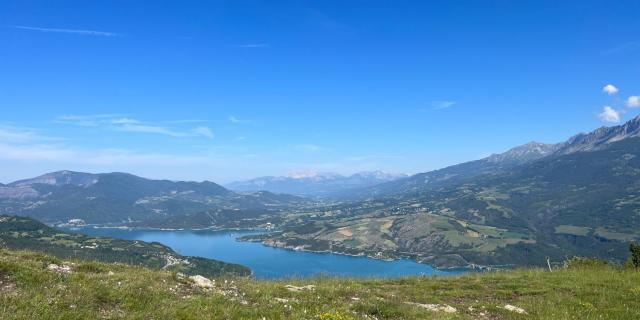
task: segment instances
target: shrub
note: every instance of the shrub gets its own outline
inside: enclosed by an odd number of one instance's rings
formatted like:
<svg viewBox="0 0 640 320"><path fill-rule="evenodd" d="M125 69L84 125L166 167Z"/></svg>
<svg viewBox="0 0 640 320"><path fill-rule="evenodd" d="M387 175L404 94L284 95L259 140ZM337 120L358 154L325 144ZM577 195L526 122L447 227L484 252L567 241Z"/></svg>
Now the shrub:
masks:
<svg viewBox="0 0 640 320"><path fill-rule="evenodd" d="M595 257L574 257L566 262L566 267L570 269L590 268L607 266L609 263L605 260Z"/></svg>
<svg viewBox="0 0 640 320"><path fill-rule="evenodd" d="M107 271L103 266L103 265L97 262L89 261L91 262L85 262L78 265L76 269L77 271L91 273L102 273Z"/></svg>
<svg viewBox="0 0 640 320"><path fill-rule="evenodd" d="M623 267L623 269L629 270L630 269L636 269L632 261L632 257L630 257L624 262Z"/></svg>
<svg viewBox="0 0 640 320"><path fill-rule="evenodd" d="M640 268L640 244L631 243L630 245L631 257L631 261L632 265L636 268Z"/></svg>

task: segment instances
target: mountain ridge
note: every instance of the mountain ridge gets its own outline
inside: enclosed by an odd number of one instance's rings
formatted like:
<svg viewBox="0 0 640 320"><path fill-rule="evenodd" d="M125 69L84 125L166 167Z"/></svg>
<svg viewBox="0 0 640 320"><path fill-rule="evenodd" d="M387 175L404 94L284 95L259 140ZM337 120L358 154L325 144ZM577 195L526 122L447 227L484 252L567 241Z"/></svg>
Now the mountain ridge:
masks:
<svg viewBox="0 0 640 320"><path fill-rule="evenodd" d="M136 221L180 214L192 213L214 209L235 210L253 210L258 209L269 211L294 203L302 203L308 200L299 197L267 193L238 194L210 181L197 182L185 181L155 180L139 177L131 174L118 172L110 173L92 174L65 170L45 174L34 178L20 180L4 186L0 186L0 213L30 215L46 222L65 222L70 219L81 219L89 223L119 223L132 220Z"/></svg>
<svg viewBox="0 0 640 320"><path fill-rule="evenodd" d="M590 132L577 134L560 143L548 144L533 141L511 148L503 153L493 154L482 159L465 162L440 169L421 173L357 190L346 196L342 199L361 199L385 196L389 196L406 192L418 192L436 188L448 183L456 183L482 174L497 173L525 163L531 162L556 155L561 155L598 150L605 147L610 143L634 137L640 137L640 115L620 125L598 128Z"/></svg>
<svg viewBox="0 0 640 320"><path fill-rule="evenodd" d="M378 171L365 171L356 173L349 175L344 175L333 173L316 173L294 174L287 176L265 176L243 181L237 181L224 185L228 188L240 192L254 192L263 190L278 193L292 194L306 196L327 196L335 194L351 189L366 186L374 185L383 182L390 181L407 176L403 174L395 174Z"/></svg>
<svg viewBox="0 0 640 320"><path fill-rule="evenodd" d="M447 182L436 187L371 199L340 204L310 212L304 224L288 224L280 232L250 237L244 240L261 242L266 245L296 250L332 252L392 259L407 257L443 268L477 265L496 265L511 264L521 266L544 265L546 256L558 261L575 256L596 256L620 263L624 260L629 243L640 239L640 137L629 137L589 152L578 152L547 157L496 172L486 173L467 179Z"/></svg>

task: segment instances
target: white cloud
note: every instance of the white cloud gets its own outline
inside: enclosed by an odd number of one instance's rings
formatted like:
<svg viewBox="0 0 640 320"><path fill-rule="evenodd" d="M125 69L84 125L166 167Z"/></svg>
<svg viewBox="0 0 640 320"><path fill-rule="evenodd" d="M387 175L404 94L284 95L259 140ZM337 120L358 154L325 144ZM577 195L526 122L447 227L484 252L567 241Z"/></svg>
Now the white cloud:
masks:
<svg viewBox="0 0 640 320"><path fill-rule="evenodd" d="M74 147L64 144L62 139L39 135L34 130L27 128L0 127L0 160L31 161L41 163L61 163L67 165L122 165L133 164L140 165L151 163L163 165L206 163L209 158L205 156L189 156L153 153L141 153L118 149L91 149Z"/></svg>
<svg viewBox="0 0 640 320"><path fill-rule="evenodd" d="M175 166L205 164L209 162L208 158L204 156L186 156L169 154L153 153L139 153L126 150L114 149L83 150L63 145L49 144L34 144L20 145L0 143L0 159L5 160L12 160L42 162L53 162L62 163L66 165L83 165L116 166L141 165L152 163L155 165L168 166Z"/></svg>
<svg viewBox="0 0 640 320"><path fill-rule="evenodd" d="M13 28L18 29L43 32L61 33L83 35L91 36L114 37L121 36L121 34L111 32L97 31L92 30L72 29L48 28L37 27L21 26L12 26Z"/></svg>
<svg viewBox="0 0 640 320"><path fill-rule="evenodd" d="M602 90L609 95L614 95L619 92L618 88L611 84L608 84L604 86Z"/></svg>
<svg viewBox="0 0 640 320"><path fill-rule="evenodd" d="M598 113L598 118L602 121L607 122L616 123L620 122L620 111L618 111L609 106L604 106L602 112Z"/></svg>
<svg viewBox="0 0 640 320"><path fill-rule="evenodd" d="M456 103L453 101L448 101L444 100L446 101L436 101L432 102L433 109L436 110L445 109L450 107L454 105Z"/></svg>
<svg viewBox="0 0 640 320"><path fill-rule="evenodd" d="M29 143L37 141L45 141L49 142L54 141L61 141L65 139L54 137L44 136L39 134L37 130L30 128L7 126L0 126L0 142L12 143L13 144Z"/></svg>
<svg viewBox="0 0 640 320"><path fill-rule="evenodd" d="M0 159L27 161L56 161L66 159L73 159L74 153L62 147L53 145L32 144L26 145L19 145L4 143L0 143Z"/></svg>
<svg viewBox="0 0 640 320"><path fill-rule="evenodd" d="M196 134L203 136L207 138L212 139L214 138L214 134L213 133L209 128L201 126L201 127L194 128L193 131Z"/></svg>
<svg viewBox="0 0 640 320"><path fill-rule="evenodd" d="M126 124L114 126L113 128L115 131L128 132L142 133L155 134L165 135L173 137L186 137L191 136L191 134L175 131L159 126L150 125L136 124L124 123Z"/></svg>
<svg viewBox="0 0 640 320"><path fill-rule="evenodd" d="M182 121L178 120L174 120L170 122L174 126L178 126L181 128L170 128L163 125L155 124L142 121L135 119L112 114L99 114L95 115L66 115L56 118L54 122L64 124L88 127L96 127L113 131L137 133L154 134L162 135L179 138L192 137L198 137L214 138L212 131L208 127L200 126L193 128L184 128L185 125L194 122L193 120ZM168 124L167 121L161 124Z"/></svg>
<svg viewBox="0 0 640 320"><path fill-rule="evenodd" d="M32 141L37 137L36 133L28 129L21 129L9 127L0 127L0 141L5 142L14 143L18 143Z"/></svg>
<svg viewBox="0 0 640 320"><path fill-rule="evenodd" d="M625 105L630 108L635 108L640 107L640 96L631 96L626 100Z"/></svg>
<svg viewBox="0 0 640 320"><path fill-rule="evenodd" d="M31 129L11 128L0 126L0 167L4 169L0 173L0 177L5 183L28 176L41 174L45 172L67 169L92 172L108 172L117 171L128 172L149 177L181 179L201 179L214 177L201 174L204 168L210 168L204 171L218 172L212 168L227 168L231 165L237 166L239 171L248 166L246 158L229 154L210 148L194 154L174 153L120 149L116 148L84 147L67 144L71 141L39 135L36 131ZM207 131L201 129L201 134L208 135Z"/></svg>
<svg viewBox="0 0 640 320"><path fill-rule="evenodd" d="M139 121L134 119L126 118L118 118L120 119L115 119L111 120L111 123L116 124L138 124L141 122Z"/></svg>

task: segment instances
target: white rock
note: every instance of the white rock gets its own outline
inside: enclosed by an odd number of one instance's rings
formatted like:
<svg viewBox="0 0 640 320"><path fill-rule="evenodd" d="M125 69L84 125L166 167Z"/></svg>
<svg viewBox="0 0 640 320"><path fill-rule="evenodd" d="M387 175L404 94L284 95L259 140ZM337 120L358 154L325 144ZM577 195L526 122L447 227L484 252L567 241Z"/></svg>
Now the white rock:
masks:
<svg viewBox="0 0 640 320"><path fill-rule="evenodd" d="M299 287L291 285L286 285L285 288L290 291L295 292L308 291L306 290L311 291L315 290L315 286L314 285L310 285L304 286Z"/></svg>
<svg viewBox="0 0 640 320"><path fill-rule="evenodd" d="M511 305L508 304L504 306L504 309L521 314L527 314L527 313L524 309Z"/></svg>
<svg viewBox="0 0 640 320"><path fill-rule="evenodd" d="M67 265L62 265L60 266L56 264L49 264L47 268L50 270L60 273L62 273L67 274L72 272L71 267Z"/></svg>
<svg viewBox="0 0 640 320"><path fill-rule="evenodd" d="M426 309L430 311L440 312L451 313L456 313L457 309L451 306L444 304L443 305L437 304L425 304L410 302L405 302L405 303Z"/></svg>
<svg viewBox="0 0 640 320"><path fill-rule="evenodd" d="M196 286L203 288L213 288L215 285L213 281L209 280L209 279L199 275L194 275L196 276L190 276L189 279L193 281Z"/></svg>

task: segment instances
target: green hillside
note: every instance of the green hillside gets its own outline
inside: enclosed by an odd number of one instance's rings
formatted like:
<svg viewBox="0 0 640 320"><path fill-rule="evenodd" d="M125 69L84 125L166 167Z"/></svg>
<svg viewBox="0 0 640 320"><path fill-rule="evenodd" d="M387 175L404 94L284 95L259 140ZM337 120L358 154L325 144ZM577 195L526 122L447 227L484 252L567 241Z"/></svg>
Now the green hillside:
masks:
<svg viewBox="0 0 640 320"><path fill-rule="evenodd" d="M574 255L592 255L620 262L625 259L628 242L640 239L640 138L627 138L591 151L548 156L541 159L498 171L439 186L368 201L341 204L298 215L279 233L249 238L274 246L316 251L328 251L393 258L407 256L442 267L461 266L469 264L494 265L543 265L548 257L555 261L562 261Z"/></svg>
<svg viewBox="0 0 640 320"><path fill-rule="evenodd" d="M92 174L68 171L60 171L46 174L35 178L13 182L5 186L0 186L0 214L15 214L33 217L48 223L66 222L71 219L82 219L91 224L121 224L125 222L149 220L153 222L178 215L191 214L212 210L223 210L241 212L247 211L276 212L283 207L293 207L305 204L307 200L299 197L261 192L250 194L241 194L230 191L219 185L208 181L198 182L159 180L152 180L125 173L114 173Z"/></svg>
<svg viewBox="0 0 640 320"><path fill-rule="evenodd" d="M16 250L32 250L46 253L62 259L74 258L112 263L116 262L143 266L151 268L171 270L188 274L197 274L210 276L231 275L250 275L250 270L243 266L203 258L182 256L170 248L159 243L151 243L102 237L91 237L74 233L61 231L47 226L30 218L13 216L0 216L0 247Z"/></svg>

